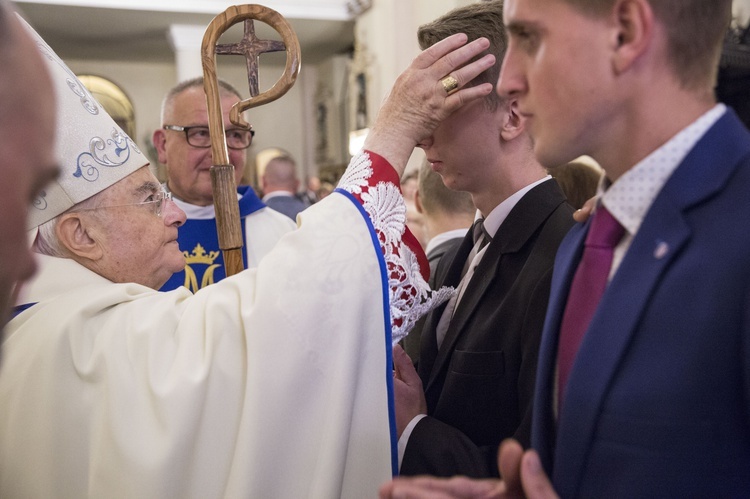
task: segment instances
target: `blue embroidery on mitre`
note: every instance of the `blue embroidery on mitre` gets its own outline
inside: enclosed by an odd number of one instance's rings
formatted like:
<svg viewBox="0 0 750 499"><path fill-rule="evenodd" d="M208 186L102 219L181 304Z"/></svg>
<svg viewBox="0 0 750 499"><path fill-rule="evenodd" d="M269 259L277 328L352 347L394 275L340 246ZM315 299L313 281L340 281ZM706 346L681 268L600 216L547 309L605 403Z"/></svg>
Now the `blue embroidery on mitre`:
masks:
<svg viewBox="0 0 750 499"><path fill-rule="evenodd" d="M100 112L96 102L82 83L73 74L74 78L66 80L69 88L79 97L82 105L86 111L93 115L97 115Z"/></svg>
<svg viewBox="0 0 750 499"><path fill-rule="evenodd" d="M141 154L140 150L128 136L113 128L111 139L104 139L100 137L96 137L92 138L89 144L89 151L79 155L77 159L77 168L73 176L92 182L96 181L99 176L99 171L98 166L108 167L112 168L121 166L127 162L130 157L131 151L131 147L137 154Z"/></svg>

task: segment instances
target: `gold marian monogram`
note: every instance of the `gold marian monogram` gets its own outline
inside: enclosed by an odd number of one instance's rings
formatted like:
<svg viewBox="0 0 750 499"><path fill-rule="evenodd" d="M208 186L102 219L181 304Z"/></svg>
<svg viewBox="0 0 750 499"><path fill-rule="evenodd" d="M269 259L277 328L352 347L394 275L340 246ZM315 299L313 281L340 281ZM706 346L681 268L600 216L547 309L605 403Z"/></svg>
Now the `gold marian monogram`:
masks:
<svg viewBox="0 0 750 499"><path fill-rule="evenodd" d="M182 251L186 261L184 286L194 293L200 289L214 283L214 271L221 266L214 263L220 253L217 251L206 252L202 245L197 244L191 254L186 251ZM202 277L200 286L199 287L196 273L190 264L208 265Z"/></svg>

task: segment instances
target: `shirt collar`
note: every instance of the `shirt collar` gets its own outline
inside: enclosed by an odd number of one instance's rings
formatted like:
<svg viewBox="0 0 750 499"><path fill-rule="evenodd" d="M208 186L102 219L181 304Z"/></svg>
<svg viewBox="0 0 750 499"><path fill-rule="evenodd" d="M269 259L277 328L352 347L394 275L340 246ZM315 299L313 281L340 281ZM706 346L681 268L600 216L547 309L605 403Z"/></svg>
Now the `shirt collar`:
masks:
<svg viewBox="0 0 750 499"><path fill-rule="evenodd" d="M726 106L719 103L642 160L612 184L603 176L599 188L602 202L613 216L622 224L631 236L636 234L645 216L656 197L672 174L695 145L726 111Z"/></svg>
<svg viewBox="0 0 750 499"><path fill-rule="evenodd" d="M538 185L553 178L549 175L532 183L524 187L510 196L493 209L485 219L483 223L484 228L489 235L494 238L497 231L517 203L522 199L525 194ZM483 216L478 210L475 216L475 221Z"/></svg>

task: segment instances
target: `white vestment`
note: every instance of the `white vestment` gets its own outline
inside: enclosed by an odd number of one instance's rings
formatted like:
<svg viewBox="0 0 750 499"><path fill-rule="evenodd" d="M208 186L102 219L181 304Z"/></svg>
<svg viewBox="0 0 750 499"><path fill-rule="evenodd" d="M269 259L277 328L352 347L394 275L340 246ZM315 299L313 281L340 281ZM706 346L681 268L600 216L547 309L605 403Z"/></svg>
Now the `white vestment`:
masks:
<svg viewBox="0 0 750 499"><path fill-rule="evenodd" d="M202 498L376 497L378 487L392 476L395 446L390 347L427 308L447 296L430 296L413 252L401 243L405 210L391 167L388 182L375 182L368 154L356 157L338 191L301 214L300 227L283 238L258 266L191 294L184 288L163 294L137 284L115 284L68 259L41 257L39 273L26 289L26 300L37 304L16 316L6 327L0 378L0 497Z"/></svg>

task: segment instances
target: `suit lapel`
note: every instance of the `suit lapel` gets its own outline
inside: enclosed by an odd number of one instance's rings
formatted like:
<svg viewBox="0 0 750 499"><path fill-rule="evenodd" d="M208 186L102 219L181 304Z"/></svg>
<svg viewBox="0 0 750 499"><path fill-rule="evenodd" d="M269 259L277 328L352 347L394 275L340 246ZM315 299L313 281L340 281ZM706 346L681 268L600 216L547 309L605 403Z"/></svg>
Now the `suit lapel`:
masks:
<svg viewBox="0 0 750 499"><path fill-rule="evenodd" d="M426 386L438 352L436 334L438 323L445 310L447 303L443 303L427 315L420 342L419 374L425 387ZM460 245L446 271L442 268L442 262L438 266L436 278L436 289L443 286L457 287L461 278L461 273L465 262L474 244L472 238L471 233L467 233Z"/></svg>
<svg viewBox="0 0 750 499"><path fill-rule="evenodd" d="M548 307L541 339L534 397L534 410L532 416L532 447L538 451L544 467L551 474L556 422L553 410L558 334L570 286L583 250L583 244L589 227L588 223L575 225L564 238L559 247L554 264Z"/></svg>
<svg viewBox="0 0 750 499"><path fill-rule="evenodd" d="M729 111L699 142L675 171L655 200L603 297L584 338L571 373L564 407L559 421L554 463L553 480L561 496L577 496L596 427L609 387L624 356L635 335L639 323L649 307L649 299L691 235L691 229L685 217L686 212L717 193L728 181L740 158L750 152L746 134L733 112ZM544 366L545 411L551 407L551 372L554 368L559 319L572 274L578 259L569 258L563 272L566 276L565 288L559 290L554 310L550 307L545 334L545 360L540 359L540 366ZM746 143L742 149L737 146Z"/></svg>
<svg viewBox="0 0 750 499"><path fill-rule="evenodd" d="M430 389L438 375L446 366L446 364L459 337L463 332L467 321L474 313L478 304L495 278L502 255L499 244L494 241L487 248L486 252L467 286L461 301L458 305L451 320L433 366L426 391Z"/></svg>

